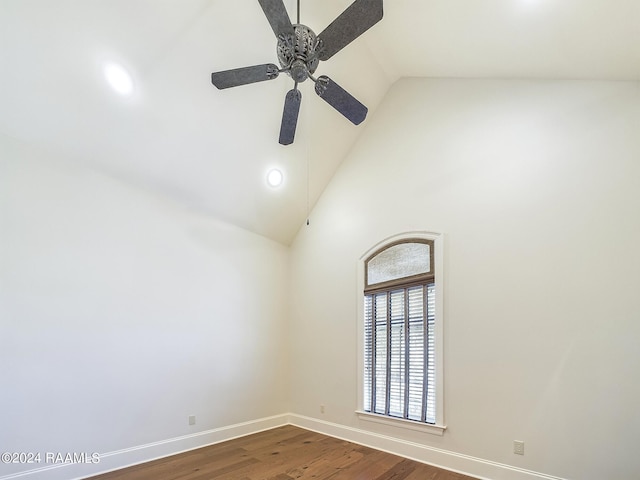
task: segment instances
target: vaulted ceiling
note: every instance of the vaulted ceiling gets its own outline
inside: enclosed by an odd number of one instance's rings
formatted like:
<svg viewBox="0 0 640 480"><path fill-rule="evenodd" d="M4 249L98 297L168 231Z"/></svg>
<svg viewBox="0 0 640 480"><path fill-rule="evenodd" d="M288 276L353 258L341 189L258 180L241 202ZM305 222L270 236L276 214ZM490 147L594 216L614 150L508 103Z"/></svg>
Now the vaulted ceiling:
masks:
<svg viewBox="0 0 640 480"><path fill-rule="evenodd" d="M636 0L386 0L383 20L327 62L322 62L316 73L330 76L369 108L369 119L356 128L315 95L311 81L301 85L303 101L295 144L284 147L277 143L285 93L292 87L292 81L282 74L277 80L220 91L211 86L210 72L263 63L276 63L276 39L256 0L1 0L0 5L0 132L40 147L58 157L83 165L155 194L167 195L181 204L286 244L290 243L307 214L370 119L390 86L405 75L422 77L640 80L640 2ZM352 0L301 0L301 21L319 34ZM135 88L130 96L117 95L105 82L104 64L115 61L131 73ZM285 184L276 190L265 185L266 172L273 166L285 172ZM292 20L296 15L296 0L284 0Z"/></svg>

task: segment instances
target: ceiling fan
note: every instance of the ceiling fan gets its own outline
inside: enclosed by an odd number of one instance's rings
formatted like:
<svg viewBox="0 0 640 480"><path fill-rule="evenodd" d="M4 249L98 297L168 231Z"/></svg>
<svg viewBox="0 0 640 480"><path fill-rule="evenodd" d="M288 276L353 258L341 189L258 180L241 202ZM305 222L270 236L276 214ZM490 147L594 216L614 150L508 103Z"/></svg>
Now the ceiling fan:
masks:
<svg viewBox="0 0 640 480"><path fill-rule="evenodd" d="M358 125L365 119L368 109L330 78L324 75L315 78L313 75L320 61L326 61L382 19L383 15L383 0L356 0L323 31L318 36L308 27L300 23L300 0L297 1L298 13L297 24L292 24L282 0L258 0L277 38L277 52L280 68L272 63L258 65L211 73L212 82L219 90L274 79L281 73L286 73L294 80L294 88L286 94L279 139L281 145L293 144L302 97L297 85L310 78L315 84L315 92L324 100L354 124Z"/></svg>

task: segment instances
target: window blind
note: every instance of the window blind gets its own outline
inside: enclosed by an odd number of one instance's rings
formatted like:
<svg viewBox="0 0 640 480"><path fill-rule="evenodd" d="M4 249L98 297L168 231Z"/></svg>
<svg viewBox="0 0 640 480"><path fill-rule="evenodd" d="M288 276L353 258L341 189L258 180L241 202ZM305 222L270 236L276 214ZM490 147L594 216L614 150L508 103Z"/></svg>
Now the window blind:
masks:
<svg viewBox="0 0 640 480"><path fill-rule="evenodd" d="M435 369L435 284L431 281L422 284L365 294L364 301L364 410L374 413L434 424L436 420Z"/></svg>

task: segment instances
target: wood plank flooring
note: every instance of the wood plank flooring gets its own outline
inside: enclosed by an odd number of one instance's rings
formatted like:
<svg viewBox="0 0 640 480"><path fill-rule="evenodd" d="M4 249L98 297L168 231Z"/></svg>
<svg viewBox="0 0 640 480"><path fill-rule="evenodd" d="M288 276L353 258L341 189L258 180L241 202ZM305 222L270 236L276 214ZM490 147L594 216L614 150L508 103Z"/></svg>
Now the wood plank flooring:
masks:
<svg viewBox="0 0 640 480"><path fill-rule="evenodd" d="M158 460L93 477L90 480L298 480L474 480L470 477L447 471L324 435L288 425Z"/></svg>

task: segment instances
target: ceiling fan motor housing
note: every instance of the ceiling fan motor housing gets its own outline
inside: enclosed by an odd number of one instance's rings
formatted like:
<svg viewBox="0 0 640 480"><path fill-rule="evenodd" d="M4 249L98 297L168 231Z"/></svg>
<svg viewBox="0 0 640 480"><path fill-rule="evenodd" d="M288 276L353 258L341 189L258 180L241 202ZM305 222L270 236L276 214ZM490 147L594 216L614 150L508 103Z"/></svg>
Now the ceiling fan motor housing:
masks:
<svg viewBox="0 0 640 480"><path fill-rule="evenodd" d="M281 66L292 77L295 82L300 83L304 81L315 72L319 63L317 53L319 42L315 33L307 26L300 24L294 24L294 35L278 35L277 54Z"/></svg>

